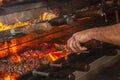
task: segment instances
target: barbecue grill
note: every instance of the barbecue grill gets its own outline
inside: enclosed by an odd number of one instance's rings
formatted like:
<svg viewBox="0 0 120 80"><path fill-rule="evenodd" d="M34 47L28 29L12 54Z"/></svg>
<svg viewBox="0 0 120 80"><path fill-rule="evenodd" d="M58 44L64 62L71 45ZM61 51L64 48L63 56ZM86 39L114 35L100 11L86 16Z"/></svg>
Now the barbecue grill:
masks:
<svg viewBox="0 0 120 80"><path fill-rule="evenodd" d="M87 46L88 50L79 54L75 53L67 54L67 50L66 45L67 41L75 32L95 27L99 27L114 24L119 22L119 15L120 11L119 9L120 5L120 1L118 0L65 0L67 1L61 0L12 0L8 1L6 0L1 3L0 8L0 75L0 80L81 80L88 80L100 71L102 71L104 68L112 65L120 59L119 52L119 47L114 45L98 41L93 40L88 42L82 45Z"/></svg>

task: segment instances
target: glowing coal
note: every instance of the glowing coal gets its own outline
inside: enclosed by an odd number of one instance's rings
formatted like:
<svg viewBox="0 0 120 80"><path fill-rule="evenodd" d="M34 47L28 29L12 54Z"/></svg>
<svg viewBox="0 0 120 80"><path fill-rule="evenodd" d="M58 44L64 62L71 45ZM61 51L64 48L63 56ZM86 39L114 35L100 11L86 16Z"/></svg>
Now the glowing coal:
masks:
<svg viewBox="0 0 120 80"><path fill-rule="evenodd" d="M53 43L55 44L42 43L40 44L30 46L26 46L24 47L19 51L18 52L18 53L10 55L10 58L6 60L1 60L0 63L0 74L3 76L0 76L4 79L2 80L15 80L15 79L18 75L22 75L22 74L27 72L28 71L33 70L41 66L41 65L48 64L50 62L52 62L62 57L66 54L66 45L59 44Z"/></svg>

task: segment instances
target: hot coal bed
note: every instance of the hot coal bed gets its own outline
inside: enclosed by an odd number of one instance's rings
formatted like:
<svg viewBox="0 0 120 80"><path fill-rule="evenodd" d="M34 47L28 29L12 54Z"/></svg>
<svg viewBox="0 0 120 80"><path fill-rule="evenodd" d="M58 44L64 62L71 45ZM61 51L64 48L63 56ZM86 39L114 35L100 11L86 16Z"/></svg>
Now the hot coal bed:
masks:
<svg viewBox="0 0 120 80"><path fill-rule="evenodd" d="M83 45L87 47L89 50L84 52L80 54L73 53L71 54L67 54L66 49L67 51L66 44L68 39L73 33L86 29L108 25L114 24L119 21L119 1L115 0L112 2L109 0L106 3L104 0L98 1L100 0L93 1L95 0L83 0L85 1L80 0L76 1L77 0L65 0L67 1L61 0L62 1L56 0L57 1L51 0L52 1L46 0L47 1L41 0L25 0L16 1L17 0L8 2L4 2L0 10L2 11L0 14L0 70L0 80L81 80L87 80L91 77L96 73L103 69L103 68L116 62L120 57L117 53L119 53L119 47L109 44L97 41L94 41L94 40L84 44ZM59 3L61 2L62 4Z"/></svg>

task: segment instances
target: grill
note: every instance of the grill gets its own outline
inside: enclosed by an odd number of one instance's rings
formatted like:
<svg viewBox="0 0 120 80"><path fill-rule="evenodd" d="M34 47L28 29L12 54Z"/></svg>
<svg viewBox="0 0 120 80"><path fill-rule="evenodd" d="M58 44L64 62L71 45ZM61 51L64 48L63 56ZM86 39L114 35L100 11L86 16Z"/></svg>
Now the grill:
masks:
<svg viewBox="0 0 120 80"><path fill-rule="evenodd" d="M55 1L53 0L49 1L39 0L13 0L9 1L4 1L1 6L0 21L0 71L1 77L0 75L0 80L81 80L87 80L91 77L96 73L100 71L105 67L111 65L120 59L119 52L118 48L120 47L105 43L102 43L98 41L89 42L85 44L82 44L89 48L89 51L86 51L80 54L73 53L68 55L66 49L67 51L66 45L67 41L72 35L75 32L91 28L114 24L119 22L119 1L115 0L111 1L111 0L104 1L104 0L99 1L99 0L94 1L90 0L84 0L86 1L78 0L80 1L72 0L61 1L57 0ZM59 3L61 2L62 4Z"/></svg>

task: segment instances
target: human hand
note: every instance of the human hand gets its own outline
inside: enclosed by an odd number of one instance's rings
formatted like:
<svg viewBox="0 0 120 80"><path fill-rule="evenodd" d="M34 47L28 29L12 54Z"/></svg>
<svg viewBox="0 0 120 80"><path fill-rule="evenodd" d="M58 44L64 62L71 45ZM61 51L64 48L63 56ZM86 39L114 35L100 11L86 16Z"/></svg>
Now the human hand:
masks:
<svg viewBox="0 0 120 80"><path fill-rule="evenodd" d="M3 2L3 0L0 0L0 6L2 6Z"/></svg>
<svg viewBox="0 0 120 80"><path fill-rule="evenodd" d="M67 44L67 48L69 53L79 53L84 51L88 49L86 47L81 45L81 43L85 43L91 40L92 40L92 30L90 29L87 30L81 31L73 34L73 35L69 40L68 38Z"/></svg>
<svg viewBox="0 0 120 80"><path fill-rule="evenodd" d="M0 0L0 2L3 2L3 0Z"/></svg>

